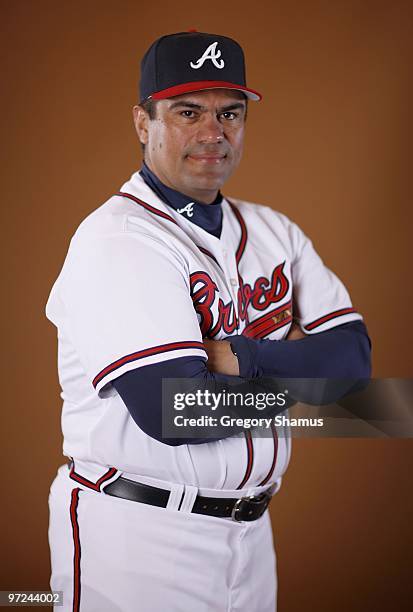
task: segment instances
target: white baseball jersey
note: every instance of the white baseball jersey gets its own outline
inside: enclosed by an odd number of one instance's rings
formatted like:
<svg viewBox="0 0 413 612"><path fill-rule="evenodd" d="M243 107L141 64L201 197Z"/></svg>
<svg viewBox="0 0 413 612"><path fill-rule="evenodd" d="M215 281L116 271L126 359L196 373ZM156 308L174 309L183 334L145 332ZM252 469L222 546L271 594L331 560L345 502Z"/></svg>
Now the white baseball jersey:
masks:
<svg viewBox="0 0 413 612"><path fill-rule="evenodd" d="M309 240L298 227L285 216L267 207L238 200L223 200L222 232L219 239L192 222L190 205L179 212L163 203L136 172L120 191L86 218L73 236L62 270L52 289L46 308L47 317L58 327L58 364L63 403L64 454L74 458L79 476L94 482L112 479L122 472L209 489L235 490L277 482L279 487L290 456L289 432L282 428L273 431L273 438L252 438L249 433L210 443L172 447L151 438L137 426L110 381L133 369L184 356L205 356L202 339L206 336L220 340L237 333L254 338L282 339L287 335L292 319L292 309L303 330L309 334L362 318L352 306L348 293L338 278L326 268Z"/></svg>

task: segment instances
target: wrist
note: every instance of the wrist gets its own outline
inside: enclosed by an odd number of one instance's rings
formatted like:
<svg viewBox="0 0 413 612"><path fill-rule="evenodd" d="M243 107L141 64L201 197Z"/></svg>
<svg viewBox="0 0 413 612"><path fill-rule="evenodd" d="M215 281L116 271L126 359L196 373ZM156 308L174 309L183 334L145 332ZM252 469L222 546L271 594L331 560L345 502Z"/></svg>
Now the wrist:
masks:
<svg viewBox="0 0 413 612"><path fill-rule="evenodd" d="M239 370L239 375L243 378L255 378L260 376L259 368L256 367L255 358L257 350L257 341L248 338L242 335L228 337L228 341L230 342L231 350L238 360Z"/></svg>

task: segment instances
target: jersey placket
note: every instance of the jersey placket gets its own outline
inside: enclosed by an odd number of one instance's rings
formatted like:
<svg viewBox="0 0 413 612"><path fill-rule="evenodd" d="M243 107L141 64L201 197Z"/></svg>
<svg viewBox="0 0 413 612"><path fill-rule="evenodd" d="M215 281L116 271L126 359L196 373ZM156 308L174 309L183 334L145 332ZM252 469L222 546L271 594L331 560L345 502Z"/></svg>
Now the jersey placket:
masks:
<svg viewBox="0 0 413 612"><path fill-rule="evenodd" d="M191 220L179 215L174 214L178 224L185 233L194 243L207 249L214 255L223 273L223 278L221 277L218 283L218 288L223 282L233 304L237 325L239 330L238 302L238 289L239 285L238 276L238 270L236 258L236 250L233 245L238 243L238 236L233 236L234 228L227 217L227 212L224 208L222 229L220 239L204 230L203 228L192 223Z"/></svg>
<svg viewBox="0 0 413 612"><path fill-rule="evenodd" d="M235 253L224 244L221 247L223 266L227 288L232 298L237 324L237 328L239 328L238 297L238 272Z"/></svg>
<svg viewBox="0 0 413 612"><path fill-rule="evenodd" d="M229 206L224 199L223 206L223 220L221 236L220 240L221 258L223 265L227 287L232 299L237 322L237 330L239 331L240 325L238 295L239 289L239 277L238 264L236 256L237 248L240 240L238 222L233 218L233 213Z"/></svg>

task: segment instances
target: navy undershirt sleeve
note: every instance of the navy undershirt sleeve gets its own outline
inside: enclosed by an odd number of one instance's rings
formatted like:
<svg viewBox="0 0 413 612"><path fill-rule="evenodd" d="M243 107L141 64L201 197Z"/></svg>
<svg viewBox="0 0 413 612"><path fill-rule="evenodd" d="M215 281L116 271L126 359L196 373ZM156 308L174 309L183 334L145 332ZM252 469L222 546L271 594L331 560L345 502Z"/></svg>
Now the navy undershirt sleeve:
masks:
<svg viewBox="0 0 413 612"><path fill-rule="evenodd" d="M248 392L254 392L254 385L237 376L226 376L221 374L209 372L206 366L206 360L200 357L183 357L135 369L124 374L111 382L125 404L132 417L140 428L154 439L172 446L187 444L198 444L220 440L243 431L242 427L226 427L221 436L214 438L163 438L162 433L162 378L182 378L193 379L198 389L208 388L212 393L218 393L231 384L233 390L242 391L248 384ZM255 386L256 393L264 390L259 380ZM268 416L273 416L282 410L279 408L268 412Z"/></svg>
<svg viewBox="0 0 413 612"><path fill-rule="evenodd" d="M299 340L255 340L240 335L229 338L233 352L237 355L241 376L252 379L271 376L276 378L281 386L283 380L295 400L315 405L323 405L335 402L349 393L360 391L367 387L371 374L371 342L363 322L357 321L342 325L330 330L308 336Z"/></svg>
<svg viewBox="0 0 413 612"><path fill-rule="evenodd" d="M256 384L259 391L268 390L268 376L276 377L279 381L271 380L272 392L281 379L302 378L307 380L288 385L295 400L315 404L330 403L355 390L360 383L370 377L370 341L364 323L358 322L347 324L297 341L253 340L240 335L228 338L237 355L240 367L240 377L208 372L205 359L198 357L178 358L132 370L115 379L112 383L138 426L148 435L161 442L173 446L185 444L198 444L220 440L243 431L240 427L229 428L218 438L162 438L162 378L191 378L196 380L199 388L203 385L218 391L227 385L238 384L240 390L247 384ZM273 410L274 415L280 412L279 408ZM319 379L324 379L320 386ZM315 379L313 383L307 379Z"/></svg>
<svg viewBox="0 0 413 612"><path fill-rule="evenodd" d="M310 335L300 340L282 340L252 339L241 335L229 337L233 351L237 355L241 377L250 378L265 376L271 376L291 378L330 378L334 379L347 378L369 378L371 373L370 352L371 344L364 322L357 321L342 325L324 332Z"/></svg>

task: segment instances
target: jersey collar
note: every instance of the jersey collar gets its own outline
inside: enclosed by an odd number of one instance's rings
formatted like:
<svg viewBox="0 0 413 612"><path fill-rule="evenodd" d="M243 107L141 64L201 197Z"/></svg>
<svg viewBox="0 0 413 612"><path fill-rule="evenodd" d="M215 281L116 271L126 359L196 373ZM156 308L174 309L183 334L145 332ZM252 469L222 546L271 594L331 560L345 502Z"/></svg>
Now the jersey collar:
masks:
<svg viewBox="0 0 413 612"><path fill-rule="evenodd" d="M192 199L185 195L163 184L157 176L151 171L144 161L139 174L145 182L156 194L162 201L177 211L182 216L216 237L220 238L222 226L222 206L223 196L219 191L215 200L210 204L205 204Z"/></svg>

